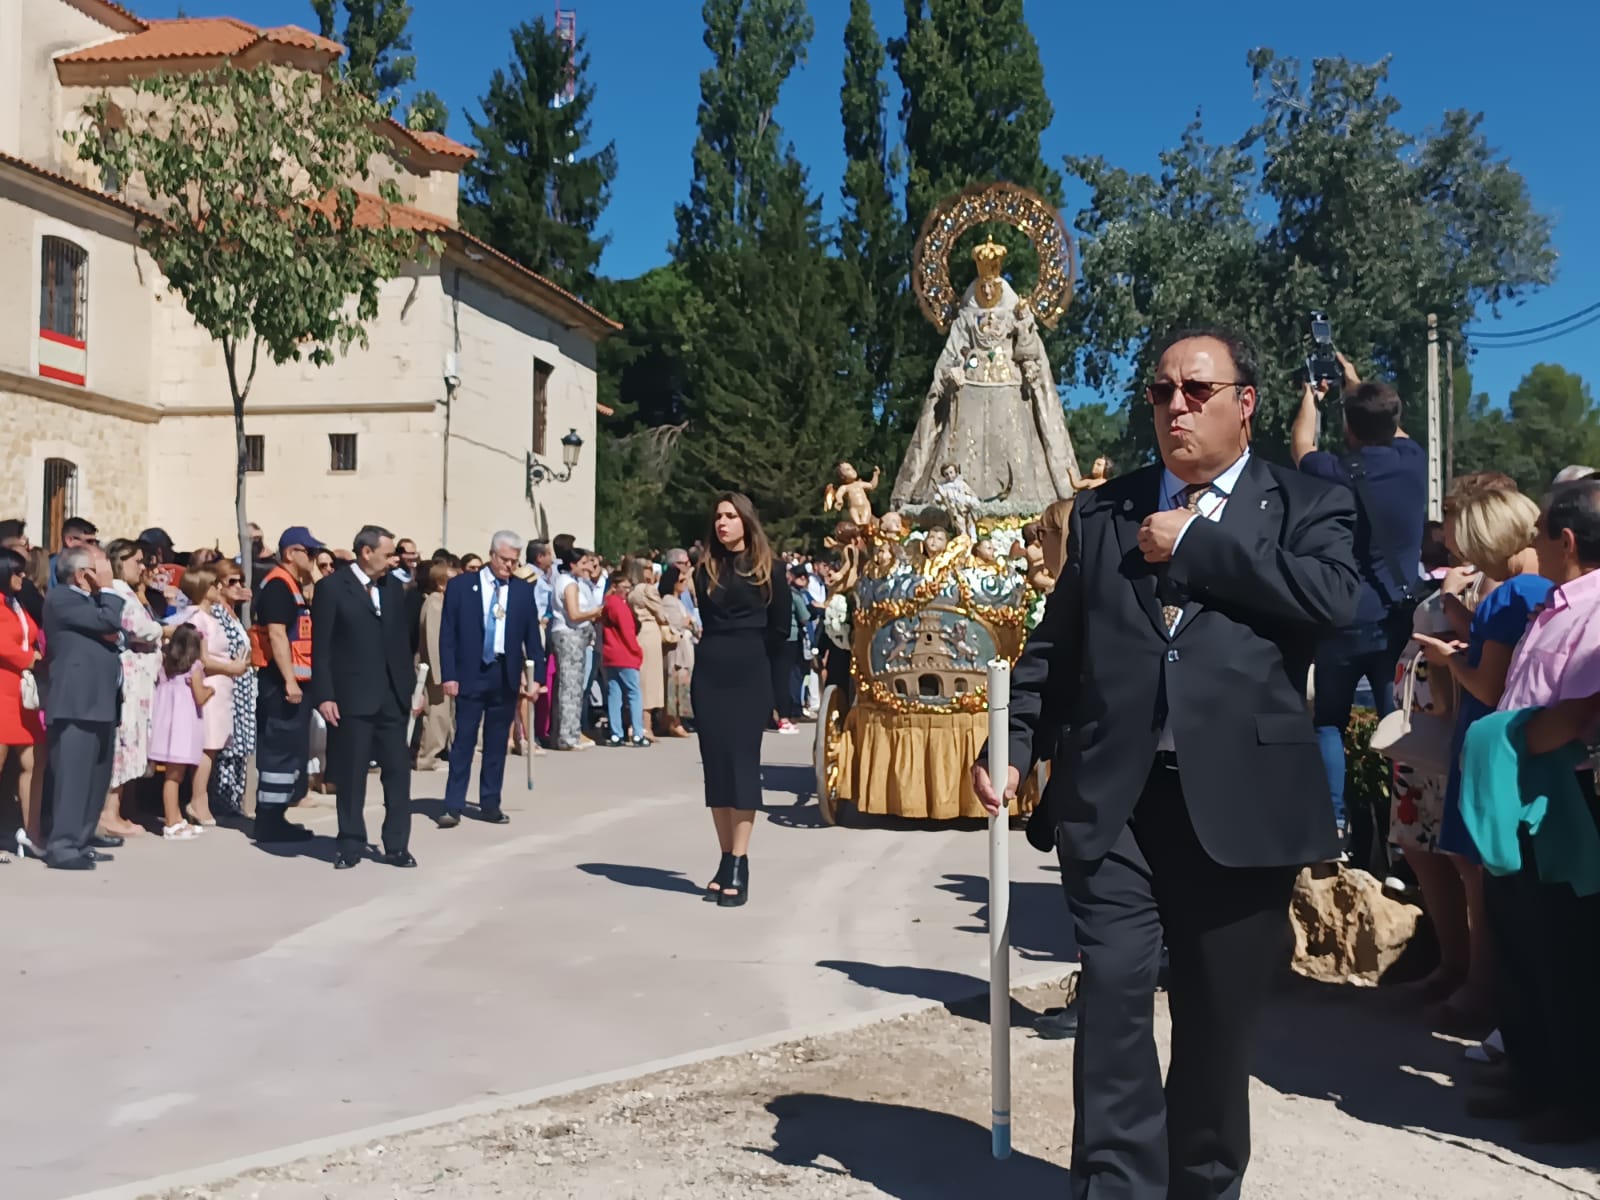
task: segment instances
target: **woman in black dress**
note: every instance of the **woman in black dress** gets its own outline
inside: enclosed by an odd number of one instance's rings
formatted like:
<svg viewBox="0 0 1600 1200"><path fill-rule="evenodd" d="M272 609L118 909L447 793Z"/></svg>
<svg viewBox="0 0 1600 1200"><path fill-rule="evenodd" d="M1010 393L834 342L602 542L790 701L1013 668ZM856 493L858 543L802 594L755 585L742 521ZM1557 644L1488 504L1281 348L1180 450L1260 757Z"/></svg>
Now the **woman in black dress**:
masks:
<svg viewBox="0 0 1600 1200"><path fill-rule="evenodd" d="M761 741L773 710L771 653L786 634L790 605L785 580L776 574L771 549L750 499L734 492L719 496L713 513L710 549L693 575L703 634L698 647L690 691L705 776L706 804L711 807L722 856L715 878L707 885L705 898L728 908L746 903L749 885L747 850L756 812L761 806Z"/></svg>

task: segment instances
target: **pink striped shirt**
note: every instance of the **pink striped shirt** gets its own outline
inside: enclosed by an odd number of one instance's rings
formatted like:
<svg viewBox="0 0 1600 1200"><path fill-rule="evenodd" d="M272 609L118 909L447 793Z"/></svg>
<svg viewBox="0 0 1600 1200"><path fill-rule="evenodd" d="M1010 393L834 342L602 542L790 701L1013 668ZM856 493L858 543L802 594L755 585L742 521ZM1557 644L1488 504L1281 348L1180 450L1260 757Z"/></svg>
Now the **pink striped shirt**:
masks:
<svg viewBox="0 0 1600 1200"><path fill-rule="evenodd" d="M1556 588L1533 618L1514 652L1498 708L1503 711L1550 706L1563 701L1586 698L1600 693L1600 568Z"/></svg>

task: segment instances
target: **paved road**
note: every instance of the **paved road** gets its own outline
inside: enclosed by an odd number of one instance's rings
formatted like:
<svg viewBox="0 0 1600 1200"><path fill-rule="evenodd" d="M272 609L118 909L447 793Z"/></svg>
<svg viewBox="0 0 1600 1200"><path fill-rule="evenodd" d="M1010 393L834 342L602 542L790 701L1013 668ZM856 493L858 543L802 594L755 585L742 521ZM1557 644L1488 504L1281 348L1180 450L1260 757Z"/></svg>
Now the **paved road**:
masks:
<svg viewBox="0 0 1600 1200"><path fill-rule="evenodd" d="M316 838L307 856L277 857L224 829L173 847L147 836L92 875L47 872L32 861L0 867L0 902L11 915L0 935L6 1035L0 1046L0 1197L46 1200L772 1032L919 996L948 999L985 977L986 840L974 827L820 828L809 791L809 738L767 738L767 811L755 834L750 905L732 912L699 902L699 882L716 867L693 741L537 758L538 789L522 790L522 760L510 760L506 806L513 824L435 829L443 773L414 776L416 872L366 864L352 872L331 870L332 838ZM1015 972L1058 959L1066 936L1056 874L1013 834ZM300 818L329 836L334 814L320 809Z"/></svg>

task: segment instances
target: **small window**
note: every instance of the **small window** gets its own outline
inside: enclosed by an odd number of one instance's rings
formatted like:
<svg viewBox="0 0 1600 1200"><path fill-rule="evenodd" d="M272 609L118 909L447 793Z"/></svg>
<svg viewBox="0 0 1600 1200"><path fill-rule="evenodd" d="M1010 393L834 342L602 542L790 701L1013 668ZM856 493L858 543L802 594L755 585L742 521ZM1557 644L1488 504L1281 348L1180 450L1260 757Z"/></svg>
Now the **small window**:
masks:
<svg viewBox="0 0 1600 1200"><path fill-rule="evenodd" d="M537 455L545 455L547 444L548 410L548 390L549 380L554 370L553 366L541 360L535 359L534 368L532 416L532 452Z"/></svg>
<svg viewBox="0 0 1600 1200"><path fill-rule="evenodd" d="M40 292L40 331L83 343L86 339L87 251L66 239L46 235L42 240L42 254Z"/></svg>
<svg viewBox="0 0 1600 1200"><path fill-rule="evenodd" d="M357 434L330 434L331 460L331 471L336 472L355 472L357 468Z"/></svg>
<svg viewBox="0 0 1600 1200"><path fill-rule="evenodd" d="M77 492L78 472L74 463L66 459L49 458L44 463L44 527L45 543L51 554L60 551L62 543L62 528L67 517L77 514Z"/></svg>
<svg viewBox="0 0 1600 1200"><path fill-rule="evenodd" d="M264 435L245 435L245 468L248 473L264 473Z"/></svg>

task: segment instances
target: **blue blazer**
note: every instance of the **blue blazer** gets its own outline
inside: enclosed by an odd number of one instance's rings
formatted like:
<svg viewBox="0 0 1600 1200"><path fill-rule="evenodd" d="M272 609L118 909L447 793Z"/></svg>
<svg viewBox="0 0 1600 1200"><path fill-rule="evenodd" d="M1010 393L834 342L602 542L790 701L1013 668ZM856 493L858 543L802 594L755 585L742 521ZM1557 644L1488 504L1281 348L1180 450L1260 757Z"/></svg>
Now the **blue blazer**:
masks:
<svg viewBox="0 0 1600 1200"><path fill-rule="evenodd" d="M482 670L481 659L485 629L481 572L456 576L446 587L441 623L440 644L442 682L458 682L464 695L483 695L494 689L494 676ZM535 662L538 682L543 683L546 677L546 656L540 626L534 585L514 577L506 582L504 658L499 682L514 694L519 690L525 660Z"/></svg>

